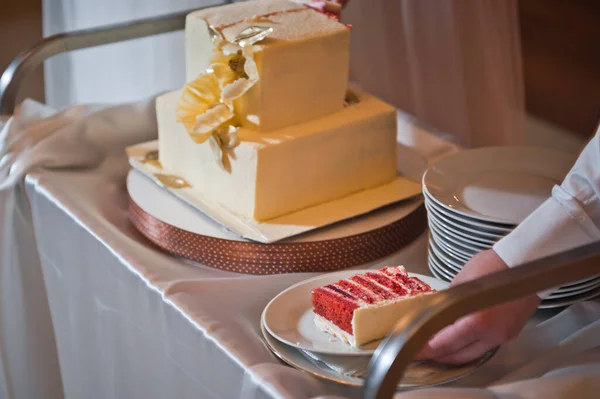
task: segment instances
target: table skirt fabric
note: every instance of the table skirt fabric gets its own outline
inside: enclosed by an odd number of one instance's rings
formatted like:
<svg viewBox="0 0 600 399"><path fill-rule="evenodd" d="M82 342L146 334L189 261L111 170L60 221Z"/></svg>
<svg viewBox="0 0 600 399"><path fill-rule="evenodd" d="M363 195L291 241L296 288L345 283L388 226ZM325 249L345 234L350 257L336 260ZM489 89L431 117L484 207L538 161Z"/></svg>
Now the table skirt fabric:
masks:
<svg viewBox="0 0 600 399"><path fill-rule="evenodd" d="M0 346L3 398L166 398L279 398L360 397L359 390L328 383L281 364L262 342L259 329L260 313L269 300L283 289L314 274L263 276L240 275L191 264L159 252L134 230L128 220L125 178L129 169L123 149L133 141L154 136L152 129L144 132L145 118L136 130L134 120L126 125L105 122L101 131L87 133L105 148L102 165L84 170L35 170L27 176L25 185L3 193L1 277L2 304ZM543 389L553 399L568 392L578 397L596 397L600 363L596 346L600 343L597 319L600 311L594 303L574 308L553 323L531 328L472 376L455 384L459 387L403 393L398 397L518 397L528 398ZM439 156L445 144L423 131L408 117L400 115L401 163L413 158L402 170L418 178L431 158ZM426 264L426 235L392 257L361 268L403 263L409 271L427 273ZM98 117L105 118L123 111L117 108ZM485 388L497 381L502 384L493 388ZM407 147L419 142L418 150ZM464 390L460 386L479 388Z"/></svg>

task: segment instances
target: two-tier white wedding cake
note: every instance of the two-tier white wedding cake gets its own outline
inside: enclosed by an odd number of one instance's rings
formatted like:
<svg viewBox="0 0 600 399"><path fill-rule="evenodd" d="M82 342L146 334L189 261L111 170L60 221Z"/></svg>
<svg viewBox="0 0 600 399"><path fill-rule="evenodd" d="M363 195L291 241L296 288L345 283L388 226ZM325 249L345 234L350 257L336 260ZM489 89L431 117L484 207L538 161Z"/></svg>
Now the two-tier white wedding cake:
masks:
<svg viewBox="0 0 600 399"><path fill-rule="evenodd" d="M281 0L256 0L191 12L186 21L186 53L187 83L183 89L160 96L156 103L159 134L159 159L164 168L184 179L207 201L245 218L263 221L389 183L396 178L396 109L369 95L348 87L350 28L328 15L298 2Z"/></svg>

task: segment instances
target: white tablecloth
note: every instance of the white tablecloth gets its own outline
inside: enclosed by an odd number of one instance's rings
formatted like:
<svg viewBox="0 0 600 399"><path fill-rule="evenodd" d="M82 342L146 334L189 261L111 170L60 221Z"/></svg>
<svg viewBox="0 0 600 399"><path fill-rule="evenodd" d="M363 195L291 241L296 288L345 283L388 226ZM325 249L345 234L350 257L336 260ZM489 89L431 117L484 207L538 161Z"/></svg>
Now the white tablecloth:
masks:
<svg viewBox="0 0 600 399"><path fill-rule="evenodd" d="M125 177L129 169L123 151L132 138L125 133L120 137L105 130L107 157L100 167L89 170L35 171L27 176L25 188L28 202L22 203L24 213L17 215L21 231L27 231L27 204L31 210L33 236L24 236L20 243L21 263L3 273L2 289L12 284L25 300L16 307L26 320L14 320L14 326L27 327L27 331L15 331L29 336L20 340L22 353L39 361L27 363L35 369L19 369L19 364L2 354L4 376L6 397L41 397L33 393L44 392L44 397L95 398L313 398L330 395L358 397L359 391L327 383L280 363L263 344L259 330L259 315L269 300L286 287L313 275L299 274L260 277L234 274L187 263L158 252L128 222ZM541 339L525 337L509 350L502 352L479 373L460 383L484 386L503 377L510 381L540 376L585 350L595 347L598 325L592 325L583 344L572 333L599 317L598 308L578 308L569 322L559 323ZM573 368L550 377L542 384L536 379L511 385L503 385L493 392L498 396L529 397L543 387L553 386L555 395L577 386L581 398L598 391L598 369L587 367L585 376ZM405 264L410 271L426 273L426 239L425 235L401 252L376 264ZM419 152L430 158L439 156L437 142L409 124L401 128L401 139L406 144L419 143ZM427 396L490 397L491 391L427 390ZM425 165L422 155L402 152L402 160L413 159L406 173L418 176ZM598 365L598 351L590 351L586 362ZM2 308L10 305L10 292L3 291ZM23 191L10 192L18 200L23 199ZM550 346L562 350L548 358ZM561 347L563 341L576 342L575 346ZM426 392L402 394L411 397ZM42 266L36 265L38 254ZM56 365L56 353L60 369Z"/></svg>

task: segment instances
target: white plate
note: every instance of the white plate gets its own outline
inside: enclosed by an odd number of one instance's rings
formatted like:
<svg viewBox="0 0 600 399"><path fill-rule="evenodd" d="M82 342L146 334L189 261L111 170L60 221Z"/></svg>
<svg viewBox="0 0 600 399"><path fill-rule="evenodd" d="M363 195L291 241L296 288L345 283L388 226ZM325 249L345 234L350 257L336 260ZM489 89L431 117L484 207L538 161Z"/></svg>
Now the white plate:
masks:
<svg viewBox="0 0 600 399"><path fill-rule="evenodd" d="M445 231L437 225L435 221L429 219L428 224L429 228L438 235L442 237L447 241L453 243L469 250L478 252L492 247L492 244L482 244L474 241L470 241L464 238L449 232Z"/></svg>
<svg viewBox="0 0 600 399"><path fill-rule="evenodd" d="M314 316L311 298L311 291L316 288L372 270L350 270L341 272L325 274L299 283L285 290L276 296L264 309L261 319L270 334L282 342L295 348L316 353L335 355L361 355L372 354L378 345L379 341L372 342L363 348L355 348L343 342L339 339L334 339L328 334L317 329L313 321ZM431 277L417 274L409 273L409 275L419 278L436 290L443 290L448 286L443 282Z"/></svg>
<svg viewBox="0 0 600 399"><path fill-rule="evenodd" d="M501 234L491 233L486 231L480 230L463 222L459 222L447 217L430 205L430 201L426 201L425 205L428 212L428 217L435 219L441 224L453 231L463 232L465 234L471 235L488 240L496 241L502 238L509 233Z"/></svg>
<svg viewBox="0 0 600 399"><path fill-rule="evenodd" d="M469 261L472 256L461 252L449 246L445 243L439 240L436 240L430 232L429 236L429 240L434 242L440 249L449 254L453 257L459 260L460 262L465 263Z"/></svg>
<svg viewBox="0 0 600 399"><path fill-rule="evenodd" d="M454 220L466 223L480 230L498 234L503 234L511 232L516 226L514 225L493 223L484 221L463 215L450 208L445 207L431 198L431 197L423 185L423 192L425 200L428 205L441 212L448 217Z"/></svg>
<svg viewBox="0 0 600 399"><path fill-rule="evenodd" d="M461 238L469 242L477 245L486 246L491 246L499 240L495 239L491 239L472 234L468 232L464 232L454 228L451 228L441 222L435 218L430 218L429 221L434 224L440 229L444 232L450 235Z"/></svg>
<svg viewBox="0 0 600 399"><path fill-rule="evenodd" d="M573 164L575 156L551 149L531 147L492 147L458 152L444 158L428 169L423 178L423 185L434 201L461 214L485 221L510 224L518 224L550 196L552 187L562 181Z"/></svg>
<svg viewBox="0 0 600 399"><path fill-rule="evenodd" d="M435 239L430 232L429 239L429 244L430 250L435 257L433 261L435 264L433 274L439 278L441 273L448 275L452 274L452 271L459 271L456 269L462 269L458 267L456 261L451 258L448 260L448 251L445 243L435 240ZM581 295L593 290L600 288L600 277L596 276L565 285L553 292L547 299L554 299L563 298L567 299L568 297ZM463 265L469 260L465 259Z"/></svg>
<svg viewBox="0 0 600 399"><path fill-rule="evenodd" d="M591 285L583 288L566 291L556 291L551 294L547 299L549 300L562 298L567 299L567 298L581 295L591 291L595 291L596 289L600 288L600 283L596 283Z"/></svg>
<svg viewBox="0 0 600 399"><path fill-rule="evenodd" d="M193 207L182 201L168 191L158 186L150 179L136 170L131 170L128 175L127 182L128 192L134 202L145 212L165 223L191 233L227 240L247 241ZM321 241L341 238L359 234L374 230L390 224L405 217L416 210L424 202L420 197L391 206L380 209L370 213L368 217L361 217L348 220L281 241L281 243L293 243Z"/></svg>
<svg viewBox="0 0 600 399"><path fill-rule="evenodd" d="M600 283L600 277L596 276L597 277L592 277L588 279L582 280L577 282L562 286L558 291L567 292L574 291L589 287L594 285L598 283Z"/></svg>
<svg viewBox="0 0 600 399"><path fill-rule="evenodd" d="M576 292L583 292L587 290L593 289L600 285L600 278L596 277L590 280L563 286L553 292L556 294L570 293L569 294Z"/></svg>
<svg viewBox="0 0 600 399"><path fill-rule="evenodd" d="M435 266L436 264L439 272L445 273L446 276L452 279L460 272L449 266L443 261L434 253L429 253L433 260Z"/></svg>
<svg viewBox="0 0 600 399"><path fill-rule="evenodd" d="M397 176L395 180L383 185L355 193L342 198L319 204L261 222L240 216L209 200L200 192L191 187L179 188L168 188L163 185L157 175L174 175L169 170L157 167L142 161L149 152L158 151L158 141L152 141L127 148L129 162L132 167L145 175L157 186L212 219L225 228L242 238L263 243L272 243L293 237L363 215L369 214L374 211L393 204L404 205L421 196L421 185L403 176Z"/></svg>
<svg viewBox="0 0 600 399"><path fill-rule="evenodd" d="M454 240L450 240L440 235L430 227L429 231L433 238L437 243L442 243L445 247L450 247L456 251L470 258L483 250L479 249L475 249L467 248L462 245Z"/></svg>
<svg viewBox="0 0 600 399"><path fill-rule="evenodd" d="M460 271L464 265L464 263L453 258L445 253L437 246L435 242L431 241L430 240L429 245L430 249L435 255L443 264L456 272Z"/></svg>
<svg viewBox="0 0 600 399"><path fill-rule="evenodd" d="M428 255L431 263L431 267L436 270L437 274L443 276L445 280L451 280L459 273L444 265L435 255L435 254L430 252Z"/></svg>
<svg viewBox="0 0 600 399"><path fill-rule="evenodd" d="M591 289L587 289L574 295L569 294L565 296L561 295L551 296L543 300L538 309L550 309L564 307L600 296L600 284ZM428 265L431 272L437 278L444 281L450 282L455 276L441 266L439 260L435 259L434 253L428 257Z"/></svg>
<svg viewBox="0 0 600 399"><path fill-rule="evenodd" d="M435 278L439 279L441 281L445 281L443 282L450 283L451 281L451 279L449 279L444 276L437 271L432 264L431 261L428 261L428 266L429 270Z"/></svg>
<svg viewBox="0 0 600 399"><path fill-rule="evenodd" d="M261 322L261 332L264 338L266 346L281 360L292 367L305 372L315 377L332 382L357 388L361 388L365 382L363 378L340 373L332 369L323 363L303 355L299 350L284 344L273 337ZM481 366L494 355L495 350L489 352L477 360L469 364L461 366L447 366L428 363L413 363L408 366L402 380L398 386L398 390L432 386L448 383L466 376Z"/></svg>
<svg viewBox="0 0 600 399"><path fill-rule="evenodd" d="M547 309L563 307L569 306L573 304L587 300L592 299L600 295L600 288L593 289L595 290L578 295L566 298L548 299L543 300L541 305L538 307L541 309Z"/></svg>

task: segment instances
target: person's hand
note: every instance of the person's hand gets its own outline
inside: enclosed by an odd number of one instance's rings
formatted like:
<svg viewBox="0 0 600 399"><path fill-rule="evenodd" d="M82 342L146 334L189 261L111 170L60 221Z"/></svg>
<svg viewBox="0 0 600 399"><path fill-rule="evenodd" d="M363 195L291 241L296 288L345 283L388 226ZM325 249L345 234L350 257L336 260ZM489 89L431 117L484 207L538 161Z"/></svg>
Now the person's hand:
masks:
<svg viewBox="0 0 600 399"><path fill-rule="evenodd" d="M535 295L469 315L442 330L432 338L418 356L417 360L424 360L429 359L440 363L459 364L466 363L479 357L491 349L516 337L522 329L541 301L539 296ZM506 270L508 266L492 249L478 254L465 264L463 268L452 282L451 287L498 271Z"/></svg>

